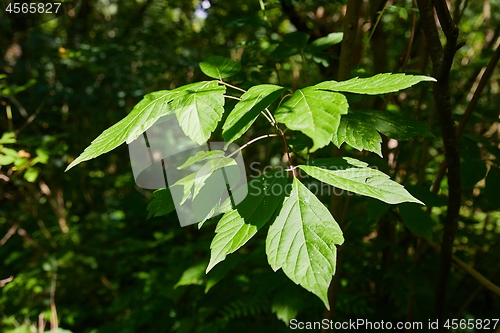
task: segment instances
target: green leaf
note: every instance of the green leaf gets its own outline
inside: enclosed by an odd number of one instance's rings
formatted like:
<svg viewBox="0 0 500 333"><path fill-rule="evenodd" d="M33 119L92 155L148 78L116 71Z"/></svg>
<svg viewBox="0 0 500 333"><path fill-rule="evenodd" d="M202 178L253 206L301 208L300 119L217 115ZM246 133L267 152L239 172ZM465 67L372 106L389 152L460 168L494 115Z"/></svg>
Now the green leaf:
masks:
<svg viewBox="0 0 500 333"><path fill-rule="evenodd" d="M152 217L161 216L165 215L175 210L175 206L170 190L167 188L162 188L153 192L152 199L149 203L147 207L148 215L148 219Z"/></svg>
<svg viewBox="0 0 500 333"><path fill-rule="evenodd" d="M360 94L376 95L399 91L410 87L422 81L436 81L434 78L421 75L411 75L401 74L383 73L367 78L358 78L358 77L348 80L339 82L335 81L326 81L313 86L317 89L339 92L346 92Z"/></svg>
<svg viewBox="0 0 500 333"><path fill-rule="evenodd" d="M206 162L199 170L184 177L180 179L176 182L169 187L171 187L183 185L183 197L180 203L181 205L189 198L195 199L204 185L206 180L216 171L223 168L234 165L238 165L234 159L225 157L220 157L216 156L216 157Z"/></svg>
<svg viewBox="0 0 500 333"><path fill-rule="evenodd" d="M216 264L224 260L227 255L236 251L255 235L260 228L270 219L278 205L280 205L285 195L285 188L287 184L286 174L279 172L278 173L266 174L257 179L252 180L248 185L249 192L245 198L236 208L226 212L219 222L215 231L216 234L211 244L211 256L209 264L207 268L207 272L211 270Z"/></svg>
<svg viewBox="0 0 500 333"><path fill-rule="evenodd" d="M321 203L317 197L294 177L290 196L286 198L279 214L275 221L271 226L266 241L266 250L269 264L275 272L282 267L284 273L293 281L319 297L329 310L327 291L336 267L336 245L341 245L344 240L342 231L326 207Z"/></svg>
<svg viewBox="0 0 500 333"><path fill-rule="evenodd" d="M242 136L256 120L262 110L266 108L278 98L285 89L285 88L279 86L266 84L251 87L248 91L243 94L240 101L236 105L227 118L223 126L223 137L226 142L233 142Z"/></svg>
<svg viewBox="0 0 500 333"><path fill-rule="evenodd" d="M393 139L402 141L409 140L416 136L425 136L434 137L428 125L413 119L402 117L401 115L387 111L369 110L356 110L351 113L354 114L359 118L363 118L380 132Z"/></svg>
<svg viewBox="0 0 500 333"><path fill-rule="evenodd" d="M0 144L4 144L15 143L16 141L15 137L15 133L13 132L4 132L2 135L1 139L0 137Z"/></svg>
<svg viewBox="0 0 500 333"><path fill-rule="evenodd" d="M343 143L346 143L352 147L360 151L365 150L373 152L382 157L381 144L382 139L376 129L365 119L349 113L349 114L342 116L337 132L332 136L332 141L339 149Z"/></svg>
<svg viewBox="0 0 500 333"><path fill-rule="evenodd" d="M327 49L332 46L341 42L343 38L343 34L342 32L338 32L336 33L331 33L324 37L316 39L310 44L306 47L306 52L314 53L317 52Z"/></svg>
<svg viewBox="0 0 500 333"><path fill-rule="evenodd" d="M180 286L191 285L200 285L204 283L205 276L204 271L206 266L206 262L201 262L185 270L182 275L178 282L174 285L174 289Z"/></svg>
<svg viewBox="0 0 500 333"><path fill-rule="evenodd" d="M432 241L432 228L433 222L431 218L421 207L414 204L405 203L398 205L399 211L401 215L402 220L405 225L409 230L417 235L425 238Z"/></svg>
<svg viewBox="0 0 500 333"><path fill-rule="evenodd" d="M277 318L282 321L288 326L291 320L296 317L299 312L304 306L304 300L301 293L296 290L297 287L292 285L287 284L284 288L280 288L273 300L272 305L272 312L276 314Z"/></svg>
<svg viewBox="0 0 500 333"><path fill-rule="evenodd" d="M416 186L408 185L404 187L415 197L420 200L428 207L442 207L447 205L447 201L446 197L439 196L439 195L430 191L429 188L422 186Z"/></svg>
<svg viewBox="0 0 500 333"><path fill-rule="evenodd" d="M325 146L330 143L339 126L340 120L340 116L347 113L348 107L347 100L344 95L337 93L326 93L313 87L308 87L296 91L291 98L281 105L275 112L275 117L277 121L283 123L290 129L300 131L310 137L313 141L313 146L309 152L313 152Z"/></svg>
<svg viewBox="0 0 500 333"><path fill-rule="evenodd" d="M175 111L180 126L186 135L195 142L201 145L207 142L211 134L217 128L217 123L221 120L224 109L224 94L226 90L224 86L219 86L217 81L212 81L208 82L199 82L185 86L184 92L172 102L172 107Z"/></svg>
<svg viewBox="0 0 500 333"><path fill-rule="evenodd" d="M485 178L487 172L487 168L485 162L478 160L466 160L461 163L460 170L461 176L462 190L470 190L474 188L477 183L481 180Z"/></svg>
<svg viewBox="0 0 500 333"><path fill-rule="evenodd" d="M318 180L341 189L370 197L375 198L390 204L395 204L405 202L415 202L423 205L423 203L407 192L403 186L391 180L389 176L378 170L367 167L355 167L347 169L332 167L328 169L321 168L314 166L299 165L298 167L304 171L310 176Z"/></svg>
<svg viewBox="0 0 500 333"><path fill-rule="evenodd" d="M33 183L37 178L39 173L37 169L34 168L30 168L26 170L23 177L29 182Z"/></svg>
<svg viewBox="0 0 500 333"><path fill-rule="evenodd" d="M170 102L176 96L182 92L179 90L164 90L147 94L133 109L125 118L106 130L93 141L89 147L64 170L67 171L81 162L95 158L114 149L125 142L129 143L133 141L140 135L154 124L160 117L175 113Z"/></svg>
<svg viewBox="0 0 500 333"><path fill-rule="evenodd" d="M366 198L367 202L366 207L366 212L367 222L370 222L378 219L388 211L390 207L391 206L379 200L374 199L370 197Z"/></svg>
<svg viewBox="0 0 500 333"><path fill-rule="evenodd" d="M241 63L233 61L231 59L219 56L211 56L207 57L204 61L199 64L200 68L204 74L212 78L221 80L224 78L230 77L238 73L241 69Z"/></svg>
<svg viewBox="0 0 500 333"><path fill-rule="evenodd" d="M205 150L201 151L199 151L193 156L189 157L187 161L176 169L181 170L198 162L209 159L224 157L225 153L221 150L203 151Z"/></svg>
<svg viewBox="0 0 500 333"><path fill-rule="evenodd" d="M332 142L339 148L344 142L356 149L371 151L382 157L381 148L381 144L382 140L378 132L382 133L391 138L398 140L408 140L415 136L434 136L427 125L411 118L405 118L397 114L386 111L368 110L350 110L347 115L342 116L338 131L333 136Z"/></svg>

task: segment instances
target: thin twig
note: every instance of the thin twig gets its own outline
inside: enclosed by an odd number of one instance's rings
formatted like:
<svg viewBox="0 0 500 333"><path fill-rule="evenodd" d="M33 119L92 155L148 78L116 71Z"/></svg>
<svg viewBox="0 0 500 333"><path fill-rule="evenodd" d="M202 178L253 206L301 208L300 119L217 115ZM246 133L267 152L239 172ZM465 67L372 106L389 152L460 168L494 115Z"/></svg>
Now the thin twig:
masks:
<svg viewBox="0 0 500 333"><path fill-rule="evenodd" d="M294 178L297 178L297 172L294 167L293 161L292 160L291 155L289 152L288 146L284 132L277 126L276 127L277 129L280 133L284 143L286 153L288 160L288 162Z"/></svg>
<svg viewBox="0 0 500 333"><path fill-rule="evenodd" d="M236 100L241 101L241 98L229 95L222 95L226 98L232 99Z"/></svg>
<svg viewBox="0 0 500 333"><path fill-rule="evenodd" d="M233 152L227 156L225 157L229 158L235 155L242 150L251 144L259 140L270 137L275 137L279 135L277 134L267 134L260 136L251 140L243 145Z"/></svg>
<svg viewBox="0 0 500 333"><path fill-rule="evenodd" d="M238 87L225 82L221 80L218 80L218 82L229 87L242 92L244 93L247 92L247 91L243 89Z"/></svg>
<svg viewBox="0 0 500 333"><path fill-rule="evenodd" d="M53 330L57 330L58 328L58 319L56 306L55 301L55 295L56 287L57 273L53 272L51 281L50 298L51 318L50 326L52 331Z"/></svg>
<svg viewBox="0 0 500 333"><path fill-rule="evenodd" d="M500 297L500 287L496 285L476 270L470 266L454 255L452 255L452 258L455 263L466 272L473 277L480 283L494 293ZM423 240L427 243L433 248L439 252L441 252L441 247L437 244L426 239Z"/></svg>

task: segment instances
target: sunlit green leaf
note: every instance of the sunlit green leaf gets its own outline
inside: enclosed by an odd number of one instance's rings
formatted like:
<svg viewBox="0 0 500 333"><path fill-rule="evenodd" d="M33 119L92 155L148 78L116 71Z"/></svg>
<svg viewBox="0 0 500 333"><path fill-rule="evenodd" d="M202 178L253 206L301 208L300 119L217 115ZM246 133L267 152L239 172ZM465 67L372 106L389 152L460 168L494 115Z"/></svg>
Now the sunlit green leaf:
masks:
<svg viewBox="0 0 500 333"><path fill-rule="evenodd" d="M317 89L339 92L347 92L351 93L375 95L399 91L410 87L422 81L436 81L434 78L421 75L411 75L401 74L383 73L367 78L354 78L349 80L337 82L338 81L328 81L322 82L314 86Z"/></svg>
<svg viewBox="0 0 500 333"><path fill-rule="evenodd" d="M216 171L222 168L230 166L237 165L236 161L232 158L220 157L215 157L204 164L199 170L184 177L179 180L169 187L178 186L183 186L183 197L180 203L181 205L183 203L189 198L195 199L201 189L204 185L206 180Z"/></svg>
<svg viewBox="0 0 500 333"><path fill-rule="evenodd" d="M248 193L244 200L238 204L236 208L226 212L219 222L215 231L216 234L211 244L211 256L209 264L207 268L207 272L211 270L216 264L224 260L228 254L235 252L257 233L258 230L270 219L278 205L280 205L285 195L285 190L287 182L287 178L282 173L278 172L279 173L267 174L251 181L248 185Z"/></svg>
<svg viewBox="0 0 500 333"><path fill-rule="evenodd" d="M423 204L422 202L415 198L405 190L403 186L391 180L389 176L378 170L367 167L353 167L346 169L332 165L327 169L314 166L301 165L297 167L304 171L310 176L320 181L338 188L348 191L375 198L390 204L395 204L405 202L413 202Z"/></svg>
<svg viewBox="0 0 500 333"><path fill-rule="evenodd" d="M266 251L269 263L273 270L283 269L283 271L291 280L317 295L324 303L327 308L329 308L327 292L332 277L335 273L336 263L336 245L342 244L344 240L342 231L328 210L313 193L308 190L298 179L294 178L290 195L285 200L277 218L271 226L266 241Z"/></svg>
<svg viewBox="0 0 500 333"><path fill-rule="evenodd" d="M192 84L186 87L181 95L172 102L172 107L175 111L179 124L186 135L195 142L201 145L207 142L211 134L217 126L217 123L221 120L224 109L224 99L223 95L226 87L218 85L217 81L211 81L209 82L200 82Z"/></svg>
<svg viewBox="0 0 500 333"><path fill-rule="evenodd" d="M356 149L361 151L364 150L370 151L375 153L382 157L381 146L381 137L375 128L366 119L360 118L350 113L349 114L342 116L338 130L332 137L332 142L339 148L344 142Z"/></svg>
<svg viewBox="0 0 500 333"><path fill-rule="evenodd" d="M241 101L238 102L227 118L223 126L223 137L226 142L233 142L244 134L254 122L262 111L278 98L285 88L279 86L266 84L251 87L250 89L241 96Z"/></svg>
<svg viewBox="0 0 500 333"><path fill-rule="evenodd" d="M285 124L289 129L301 131L313 140L312 152L329 144L337 130L340 122L340 116L347 113L348 107L347 100L344 95L337 93L328 93L324 91L318 90L313 87L306 88L297 90L290 99L283 103L275 112L275 117L277 121Z"/></svg>

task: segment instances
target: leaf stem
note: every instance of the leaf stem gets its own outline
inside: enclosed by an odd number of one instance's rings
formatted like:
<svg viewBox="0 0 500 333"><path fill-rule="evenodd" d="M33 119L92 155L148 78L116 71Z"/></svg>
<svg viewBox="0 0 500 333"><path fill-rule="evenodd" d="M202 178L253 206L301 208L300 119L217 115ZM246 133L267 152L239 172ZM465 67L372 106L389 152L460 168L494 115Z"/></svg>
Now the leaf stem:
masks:
<svg viewBox="0 0 500 333"><path fill-rule="evenodd" d="M235 155L242 150L251 144L259 140L270 137L275 137L279 135L277 134L266 134L261 136L260 136L251 140L243 145L233 152L227 156L225 157L228 158L229 158Z"/></svg>
<svg viewBox="0 0 500 333"><path fill-rule="evenodd" d="M241 98L233 96L227 95L222 95L226 98L232 99L236 100L241 101Z"/></svg>
<svg viewBox="0 0 500 333"><path fill-rule="evenodd" d="M293 162L291 156L289 152L288 146L284 132L277 126L276 127L277 129L280 133L284 143L287 157L288 158L288 162L294 178L297 178L297 172L293 164Z"/></svg>
<svg viewBox="0 0 500 333"><path fill-rule="evenodd" d="M247 93L247 91L243 89L230 84L225 82L221 80L218 80L218 82L229 87L234 89L245 93L246 91Z"/></svg>

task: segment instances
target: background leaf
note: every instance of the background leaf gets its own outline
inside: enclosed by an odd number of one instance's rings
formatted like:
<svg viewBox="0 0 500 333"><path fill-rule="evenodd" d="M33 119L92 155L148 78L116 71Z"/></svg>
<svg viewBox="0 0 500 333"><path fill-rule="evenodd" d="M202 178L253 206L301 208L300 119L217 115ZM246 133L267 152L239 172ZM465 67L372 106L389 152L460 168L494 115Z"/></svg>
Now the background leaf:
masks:
<svg viewBox="0 0 500 333"><path fill-rule="evenodd" d="M319 199L304 186L298 179L294 177L290 196L285 200L278 216L270 228L266 241L266 251L270 266L276 271L281 268L286 275L293 281L319 297L328 309L329 307L327 292L332 277L335 273L336 261L336 245L341 245L344 240L341 229L328 210Z"/></svg>
<svg viewBox="0 0 500 333"><path fill-rule="evenodd" d="M470 190L474 188L476 184L481 180L485 178L487 172L487 168L485 163L480 160L475 160L469 159L462 162L460 168L462 188L464 190Z"/></svg>
<svg viewBox="0 0 500 333"><path fill-rule="evenodd" d="M319 38L315 40L307 46L305 51L307 52L314 53L316 52L325 50L332 46L341 42L343 38L343 33L341 32L337 32L335 33L331 33L324 37Z"/></svg>
<svg viewBox="0 0 500 333"><path fill-rule="evenodd" d="M432 241L432 228L433 222L430 216L426 212L422 210L421 206L420 206L414 204L406 203L398 205L398 208L401 215L402 220L405 225L409 230L417 235L425 238Z"/></svg>
<svg viewBox="0 0 500 333"><path fill-rule="evenodd" d="M175 210L175 206L170 190L167 188L163 188L153 191L152 198L147 207L148 215L148 219L152 217L161 216L165 215Z"/></svg>
<svg viewBox="0 0 500 333"><path fill-rule="evenodd" d="M212 56L207 57L204 61L199 64L200 68L204 74L212 78L219 79L221 80L225 78L230 77L238 73L241 69L241 64L230 59L225 57L210 55Z"/></svg>

